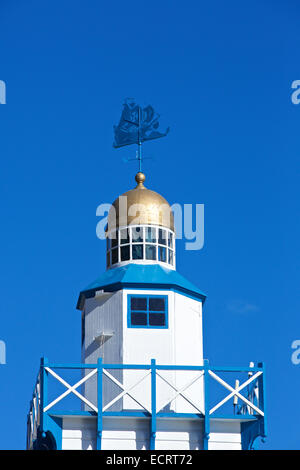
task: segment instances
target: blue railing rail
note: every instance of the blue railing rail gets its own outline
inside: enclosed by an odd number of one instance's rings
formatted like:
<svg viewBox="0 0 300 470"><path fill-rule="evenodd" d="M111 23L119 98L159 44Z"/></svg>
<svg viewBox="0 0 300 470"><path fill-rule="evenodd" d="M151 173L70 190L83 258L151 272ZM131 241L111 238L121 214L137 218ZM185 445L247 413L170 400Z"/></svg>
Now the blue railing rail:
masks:
<svg viewBox="0 0 300 470"><path fill-rule="evenodd" d="M41 367L40 368L36 380L33 391L32 398L30 402L29 411L27 417L27 434L26 445L27 449L32 449L33 443L37 438L37 433L41 426L41 422L40 418L42 414L41 409L40 397L41 397L40 383L41 371Z"/></svg>
<svg viewBox="0 0 300 470"><path fill-rule="evenodd" d="M45 433L48 429L48 417L55 414L55 405L71 394L76 395L86 407L92 411L81 411L77 414L94 414L97 418L97 449L101 449L103 416L123 416L150 417L150 448L154 450L156 433L157 419L161 417L202 419L204 423L204 449L208 448L211 419L237 419L245 421L255 421L259 424L255 432L262 437L266 437L266 418L265 367L263 363L259 363L255 366L243 367L211 367L208 361L204 360L203 365L165 365L157 364L154 358L149 364L105 364L100 357L96 364L72 364L50 363L46 358L42 358L28 415L27 448L31 448L39 433ZM134 384L129 386L120 382L111 372L116 370L127 371L144 371L145 375ZM94 375L97 380L97 403L92 403L88 396L79 392L78 388L87 382ZM104 377L119 387L122 391L110 401L104 404L103 383ZM149 399L147 404L141 402L140 398L134 395L133 389L149 376ZM118 411L108 411L111 406L128 395L139 405L139 409L122 409ZM50 375L67 389L53 400L49 402L48 388ZM169 385L175 394L162 405L157 403L160 396L158 381L163 381ZM57 371L61 370L82 370L82 378L71 386ZM171 379L162 375L166 372L172 373L178 377L180 372L190 372L189 381L183 386L179 386L177 379L175 386ZM195 412L181 412L176 405L172 410L165 411L165 406L175 402L179 398L194 408ZM246 374L247 378L244 382L236 381L234 387L224 377L227 373ZM218 399L212 392L216 382L229 392L224 398ZM198 381L198 387L195 401L195 389L192 398L186 393ZM228 409L228 403L232 403L231 411L224 414L219 410L227 405ZM197 374L192 378L191 373ZM71 413L69 409L65 414Z"/></svg>

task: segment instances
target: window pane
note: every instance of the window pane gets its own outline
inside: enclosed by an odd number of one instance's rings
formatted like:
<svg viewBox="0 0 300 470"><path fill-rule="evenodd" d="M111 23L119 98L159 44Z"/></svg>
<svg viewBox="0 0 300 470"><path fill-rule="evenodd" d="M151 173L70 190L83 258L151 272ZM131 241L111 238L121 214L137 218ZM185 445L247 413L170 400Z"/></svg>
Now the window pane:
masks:
<svg viewBox="0 0 300 470"><path fill-rule="evenodd" d="M150 296L149 301L149 311L165 311L165 300L166 299L157 297L151 298Z"/></svg>
<svg viewBox="0 0 300 470"><path fill-rule="evenodd" d="M167 248L163 247L158 246L158 251L159 261L166 262L166 249Z"/></svg>
<svg viewBox="0 0 300 470"><path fill-rule="evenodd" d="M174 260L173 251L169 250L168 249L169 262L168 260L169 264L173 265L174 264Z"/></svg>
<svg viewBox="0 0 300 470"><path fill-rule="evenodd" d="M132 245L132 258L135 259L143 259L143 245Z"/></svg>
<svg viewBox="0 0 300 470"><path fill-rule="evenodd" d="M133 227L132 230L132 241L133 243L138 242L142 242L143 240L143 227Z"/></svg>
<svg viewBox="0 0 300 470"><path fill-rule="evenodd" d="M131 324L134 325L147 325L147 315L146 313L138 312L132 312L131 315Z"/></svg>
<svg viewBox="0 0 300 470"><path fill-rule="evenodd" d="M118 232L116 231L114 232L112 232L110 237L111 239L111 245L112 247L116 247L118 244Z"/></svg>
<svg viewBox="0 0 300 470"><path fill-rule="evenodd" d="M150 245L146 245L146 259L151 260L155 260L156 258L156 246Z"/></svg>
<svg viewBox="0 0 300 470"><path fill-rule="evenodd" d="M118 262L118 248L116 248L112 250L111 253L111 263L114 264Z"/></svg>
<svg viewBox="0 0 300 470"><path fill-rule="evenodd" d="M107 237L106 242L107 247L107 251L110 249L111 243L110 244L111 241L109 237Z"/></svg>
<svg viewBox="0 0 300 470"><path fill-rule="evenodd" d="M163 313L150 313L149 316L149 325L154 326L166 326L165 323L165 314Z"/></svg>
<svg viewBox="0 0 300 470"><path fill-rule="evenodd" d="M121 261L126 261L130 259L130 246L128 245L126 246L122 246L121 249Z"/></svg>
<svg viewBox="0 0 300 470"><path fill-rule="evenodd" d="M110 264L110 252L108 252L106 258L106 264L108 268Z"/></svg>
<svg viewBox="0 0 300 470"><path fill-rule="evenodd" d="M146 227L145 230L145 238L146 242L155 243L156 243L156 229L152 227Z"/></svg>
<svg viewBox="0 0 300 470"><path fill-rule="evenodd" d="M173 235L170 231L168 234L168 246L171 248L173 248Z"/></svg>
<svg viewBox="0 0 300 470"><path fill-rule="evenodd" d="M127 229L121 229L120 232L120 244L125 244L129 243L129 230Z"/></svg>
<svg viewBox="0 0 300 470"><path fill-rule="evenodd" d="M159 228L158 243L161 244L166 245L166 230L160 229Z"/></svg>
<svg viewBox="0 0 300 470"><path fill-rule="evenodd" d="M147 311L147 298L141 297L131 297L131 310Z"/></svg>

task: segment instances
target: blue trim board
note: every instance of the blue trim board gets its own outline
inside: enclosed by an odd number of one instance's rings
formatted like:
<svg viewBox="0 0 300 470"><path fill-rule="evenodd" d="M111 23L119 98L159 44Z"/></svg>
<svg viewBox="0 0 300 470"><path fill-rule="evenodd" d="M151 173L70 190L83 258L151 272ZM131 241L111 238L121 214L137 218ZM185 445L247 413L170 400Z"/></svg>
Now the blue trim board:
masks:
<svg viewBox="0 0 300 470"><path fill-rule="evenodd" d="M204 359L204 429L203 446L204 450L208 450L208 443L210 436L210 417L209 410L210 412L209 399L209 361L206 359Z"/></svg>
<svg viewBox="0 0 300 470"><path fill-rule="evenodd" d="M242 422L241 425L241 436L242 450L257 450L258 443L257 441L260 436L263 441L265 437L264 434L264 419L261 417L254 421Z"/></svg>
<svg viewBox="0 0 300 470"><path fill-rule="evenodd" d="M56 450L61 450L62 448L62 418L49 415L48 414L47 421L47 431L51 432L56 442Z"/></svg>
<svg viewBox="0 0 300 470"><path fill-rule="evenodd" d="M59 364L53 363L47 363L47 367L55 369L97 369L97 363L92 364L78 363L79 364L73 363ZM217 372L254 372L261 371L264 369L261 367L255 367L251 368L247 367L213 367L209 366L209 370ZM149 370L152 366L149 364L117 364L103 363L103 367L107 369L138 369ZM206 369L204 366L188 365L165 365L157 364L155 369L162 370L193 370L198 371Z"/></svg>
<svg viewBox="0 0 300 470"><path fill-rule="evenodd" d="M77 309L82 310L85 298L94 297L96 290L103 290L106 292L114 292L126 288L130 288L135 289L140 288L149 289L172 290L191 297L202 302L206 300L206 295L197 287L184 277L174 270L166 268L158 264L152 265L145 265L132 263L124 266L109 269L103 273L100 277L81 292L77 304Z"/></svg>
<svg viewBox="0 0 300 470"><path fill-rule="evenodd" d="M51 412L50 411L49 416L57 418L61 418L65 416L79 416L92 417L96 417L97 415L98 414L94 411L81 411L63 410L61 411Z"/></svg>
<svg viewBox="0 0 300 470"><path fill-rule="evenodd" d="M40 416L40 426L42 433L48 429L48 425L47 421L48 415L43 410L47 405L48 387L47 389L48 383L48 373L45 369L46 366L48 366L48 361L46 357L42 357L40 363L40 407L41 411Z"/></svg>
<svg viewBox="0 0 300 470"><path fill-rule="evenodd" d="M261 418L256 415L221 415L216 415L210 416L210 421L217 421L221 420L232 421L239 421L242 423L244 423L256 421ZM107 411L103 412L102 417L128 417L149 418L151 417L151 413L144 411L125 410L119 412ZM156 418L194 419L200 419L204 420L204 415L197 413L187 413L165 412L160 412L156 414ZM93 411L75 411L63 410L63 411L51 413L47 416L54 418L61 418L65 416L76 416L97 418L97 413Z"/></svg>
<svg viewBox="0 0 300 470"><path fill-rule="evenodd" d="M97 435L96 444L97 450L101 450L102 444L103 419L103 371L102 358L98 358L97 369L97 405L98 409L97 418Z"/></svg>
<svg viewBox="0 0 300 470"><path fill-rule="evenodd" d="M151 359L151 411L150 432L150 450L155 450L157 424L156 417L157 419L156 406L156 390L157 392L156 383L156 361L155 359Z"/></svg>
<svg viewBox="0 0 300 470"><path fill-rule="evenodd" d="M103 416L106 417L116 417L120 418L121 417L133 417L150 418L152 414L146 411L142 411L126 410L127 409L124 410L119 412L107 411L103 412Z"/></svg>

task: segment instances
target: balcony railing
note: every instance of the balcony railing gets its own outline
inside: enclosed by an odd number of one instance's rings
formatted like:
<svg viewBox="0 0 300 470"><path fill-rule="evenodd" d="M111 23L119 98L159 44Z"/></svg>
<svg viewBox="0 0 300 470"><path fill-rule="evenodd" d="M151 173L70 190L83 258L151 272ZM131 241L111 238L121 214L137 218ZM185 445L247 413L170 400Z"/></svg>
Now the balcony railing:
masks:
<svg viewBox="0 0 300 470"><path fill-rule="evenodd" d="M242 368L220 367L211 367L206 359L202 365L161 365L152 360L150 364L104 364L100 358L96 364L52 364L42 357L40 367L32 398L28 415L27 444L28 449L34 448L41 436L46 436L48 429L47 417L66 414L93 415L97 418L97 449L101 449L101 442L104 416L129 416L149 418L150 434L150 449L155 449L156 426L159 418L168 418L203 419L204 437L203 448L208 449L211 419L237 419L243 422L256 422L257 426L252 426L247 445L250 449L252 441L259 436L266 437L265 394L265 372L263 363L259 363L255 366ZM72 396L76 396L82 406L77 410L72 410L68 404L63 410L58 407ZM80 373L80 378L72 385L62 376L71 371ZM92 380L93 393L87 392L87 383ZM63 393L57 393L55 385L63 386ZM109 382L115 389L107 393ZM224 397L224 391L229 392ZM97 398L92 401L91 396Z"/></svg>

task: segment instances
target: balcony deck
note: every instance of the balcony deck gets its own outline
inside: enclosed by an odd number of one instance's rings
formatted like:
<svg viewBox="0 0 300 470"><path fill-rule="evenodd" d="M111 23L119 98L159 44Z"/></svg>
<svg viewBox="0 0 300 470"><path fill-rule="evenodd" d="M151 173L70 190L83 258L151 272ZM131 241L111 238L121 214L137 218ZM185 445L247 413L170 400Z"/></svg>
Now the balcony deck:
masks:
<svg viewBox="0 0 300 470"><path fill-rule="evenodd" d="M106 421L117 417L119 421L142 420L149 430L149 440L148 449L156 450L156 438L160 430L160 423L168 421L169 425L177 427L179 422L198 422L201 430L201 443L197 448L208 450L210 435L217 423L240 423L242 449L254 448L257 437L266 438L265 368L262 362L252 367L211 367L206 359L202 365L160 365L153 359L150 364L104 364L100 358L97 364L54 364L42 357L28 415L27 448L32 449L43 447L62 448L59 439L55 439L53 431L53 422L60 418L79 417L83 420L92 420L95 431L94 441L96 450L103 448L102 439ZM93 380L97 398L96 402L92 402L84 392L87 382ZM115 387L110 389L109 398L105 392L108 382ZM72 375L77 373L77 381Z"/></svg>

